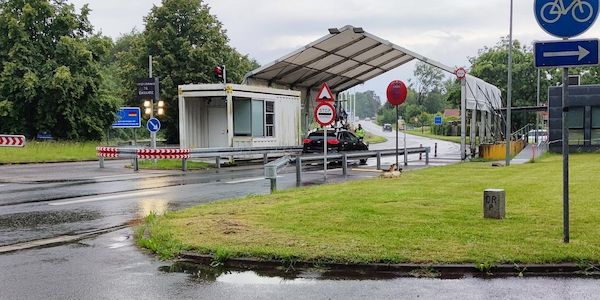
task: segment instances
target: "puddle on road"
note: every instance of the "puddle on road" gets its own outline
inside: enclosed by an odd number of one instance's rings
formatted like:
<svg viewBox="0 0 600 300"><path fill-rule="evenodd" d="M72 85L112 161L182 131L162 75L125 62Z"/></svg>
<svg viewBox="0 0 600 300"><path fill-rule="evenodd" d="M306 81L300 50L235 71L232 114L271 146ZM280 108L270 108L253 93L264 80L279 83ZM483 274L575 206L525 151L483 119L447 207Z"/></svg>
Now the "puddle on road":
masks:
<svg viewBox="0 0 600 300"><path fill-rule="evenodd" d="M426 278L449 279L460 279L473 276L465 276L465 274L436 274L436 276L424 276L432 274L422 274L394 272L384 272L372 273L360 271L307 269L302 270L286 269L282 268L274 269L248 270L244 269L227 269L220 267L212 267L187 261L178 261L169 266L163 266L158 269L166 273L181 273L188 274L191 280L201 282L219 282L237 284L303 284L314 283L318 281L325 280L391 280L401 278Z"/></svg>
<svg viewBox="0 0 600 300"><path fill-rule="evenodd" d="M314 282L321 275L317 273L312 274L307 272L303 273L298 272L270 271L227 270L219 267L214 268L188 262L176 262L172 265L159 267L159 271L167 273L181 273L188 274L191 280L201 282L217 282L239 284L304 284Z"/></svg>
<svg viewBox="0 0 600 300"><path fill-rule="evenodd" d="M65 223L73 223L89 221L100 219L103 216L99 212L75 210L76 211L58 211L36 212L17 213L4 215L0 216L0 229L31 228L40 226L64 224Z"/></svg>
<svg viewBox="0 0 600 300"><path fill-rule="evenodd" d="M149 215L153 213L157 215L163 215L169 208L169 201L163 199L155 198L149 198L147 199L143 199L138 201L138 216L142 219Z"/></svg>

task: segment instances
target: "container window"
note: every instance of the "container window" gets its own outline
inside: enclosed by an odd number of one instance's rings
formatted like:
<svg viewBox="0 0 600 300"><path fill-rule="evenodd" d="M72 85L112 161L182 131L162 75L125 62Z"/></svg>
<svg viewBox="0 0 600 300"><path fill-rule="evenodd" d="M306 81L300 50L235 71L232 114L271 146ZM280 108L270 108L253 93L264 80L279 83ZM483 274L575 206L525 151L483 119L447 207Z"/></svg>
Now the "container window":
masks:
<svg viewBox="0 0 600 300"><path fill-rule="evenodd" d="M568 113L567 123L569 130L569 145L584 145L584 107L571 107Z"/></svg>
<svg viewBox="0 0 600 300"><path fill-rule="evenodd" d="M600 106L596 106L591 108L591 144L594 145L600 145Z"/></svg>
<svg viewBox="0 0 600 300"><path fill-rule="evenodd" d="M265 101L265 136L271 137L275 136L274 133L274 126L275 118L274 107L275 105L273 101Z"/></svg>

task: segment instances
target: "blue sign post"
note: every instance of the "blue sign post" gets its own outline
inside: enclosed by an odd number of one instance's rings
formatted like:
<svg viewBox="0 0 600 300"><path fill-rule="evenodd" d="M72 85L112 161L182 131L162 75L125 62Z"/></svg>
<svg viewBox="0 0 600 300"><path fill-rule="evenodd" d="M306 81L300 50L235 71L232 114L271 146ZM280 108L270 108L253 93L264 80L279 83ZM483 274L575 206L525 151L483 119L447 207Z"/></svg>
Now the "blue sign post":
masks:
<svg viewBox="0 0 600 300"><path fill-rule="evenodd" d="M555 41L550 41L536 42L534 45L534 63L536 68L551 67L567 67L590 66L599 65L599 39L591 39L589 40L577 40Z"/></svg>
<svg viewBox="0 0 600 300"><path fill-rule="evenodd" d="M160 130L161 124L159 120L155 118L152 118L148 120L147 124L147 128L149 132L154 133L158 132Z"/></svg>
<svg viewBox="0 0 600 300"><path fill-rule="evenodd" d="M112 128L137 128L141 127L141 111L139 107L122 107L117 113L117 120L112 124Z"/></svg>
<svg viewBox="0 0 600 300"><path fill-rule="evenodd" d="M598 16L599 0L535 0L534 5L534 12L538 23L543 30L552 35L561 38L570 38L581 34L590 28Z"/></svg>
<svg viewBox="0 0 600 300"><path fill-rule="evenodd" d="M434 125L442 125L443 121L442 123L442 116L435 116L434 119Z"/></svg>
<svg viewBox="0 0 600 300"><path fill-rule="evenodd" d="M567 102L569 87L568 77L569 71L567 67L598 64L598 41L570 41L566 40L562 42L555 42L535 43L535 67L563 67L562 116L562 138L563 170L563 242L568 244L570 239L569 231L569 129L566 123L568 108ZM543 30L552 35L560 38L567 39L581 34L590 28L597 18L600 0L534 0L534 12L538 23Z"/></svg>

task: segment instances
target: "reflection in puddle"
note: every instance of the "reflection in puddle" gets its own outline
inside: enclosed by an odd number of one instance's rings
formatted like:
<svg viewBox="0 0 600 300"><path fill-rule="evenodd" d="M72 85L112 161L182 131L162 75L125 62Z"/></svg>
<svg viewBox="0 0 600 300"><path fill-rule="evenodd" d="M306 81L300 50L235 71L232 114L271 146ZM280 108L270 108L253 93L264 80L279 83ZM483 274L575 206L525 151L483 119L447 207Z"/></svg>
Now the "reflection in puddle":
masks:
<svg viewBox="0 0 600 300"><path fill-rule="evenodd" d="M169 206L169 201L162 199L153 198L151 199L144 199L138 201L139 208L138 210L138 214L140 218L144 218L154 212L157 215L162 215L168 210Z"/></svg>
<svg viewBox="0 0 600 300"><path fill-rule="evenodd" d="M112 238L112 240L113 242L109 244L108 248L111 249L116 249L128 246L131 244L129 240L131 236L127 235L125 236L120 236Z"/></svg>
<svg viewBox="0 0 600 300"><path fill-rule="evenodd" d="M291 284L302 284L315 283L316 279L320 277L319 273L306 272L302 273L296 272L287 272L279 270L256 271L228 270L218 267L215 268L183 261L179 261L170 266L165 266L159 267L159 271L170 273L180 273L189 274L191 279L195 281L208 282L216 282L236 284L263 284L268 285Z"/></svg>
<svg viewBox="0 0 600 300"><path fill-rule="evenodd" d="M216 282L230 283L237 284L303 284L315 282L315 279L308 279L302 278L288 279L281 277L276 276L274 277L270 277L260 276L256 273L252 271L246 271L242 272L230 272L224 273L216 278Z"/></svg>

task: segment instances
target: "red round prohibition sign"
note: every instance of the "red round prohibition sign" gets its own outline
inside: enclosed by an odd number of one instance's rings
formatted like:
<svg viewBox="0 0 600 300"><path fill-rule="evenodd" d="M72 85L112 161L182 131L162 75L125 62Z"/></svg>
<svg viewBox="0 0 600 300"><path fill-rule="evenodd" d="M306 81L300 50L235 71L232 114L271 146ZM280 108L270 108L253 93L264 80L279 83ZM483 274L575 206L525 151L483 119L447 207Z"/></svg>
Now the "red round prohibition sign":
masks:
<svg viewBox="0 0 600 300"><path fill-rule="evenodd" d="M326 102L322 102L316 106L314 112L314 118L316 122L322 126L325 126L329 125L335 121L336 114L334 106L330 103Z"/></svg>

